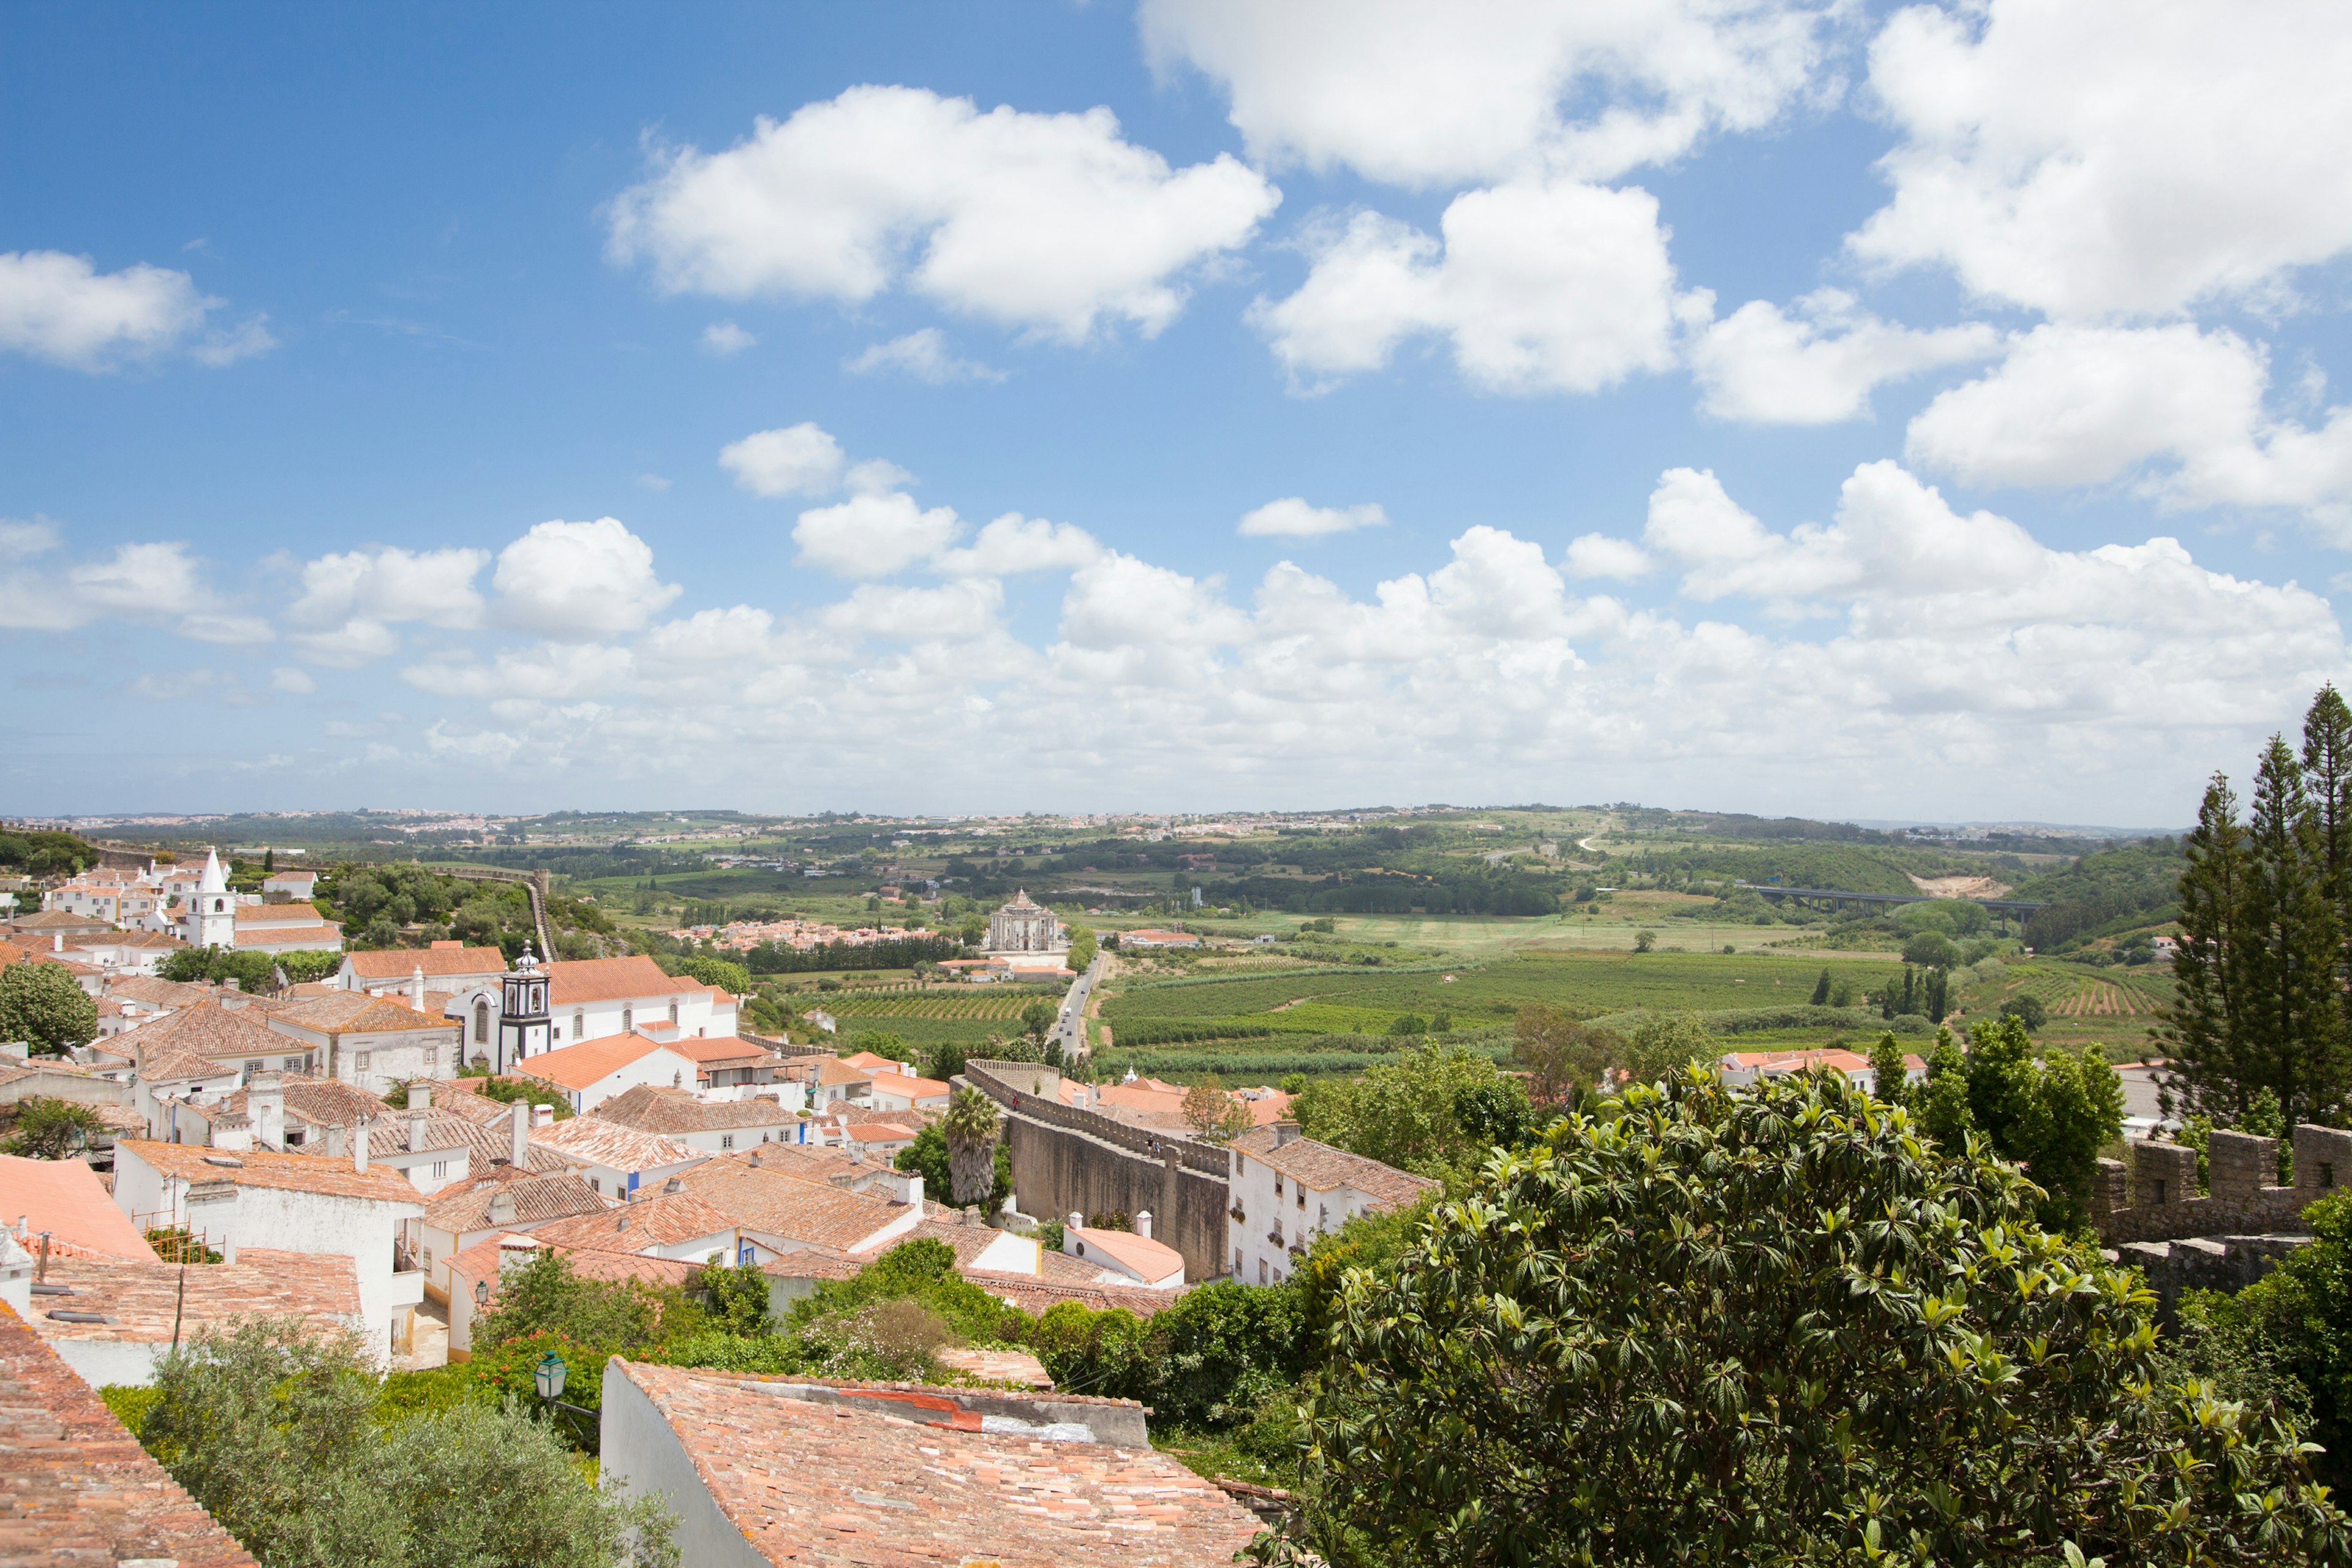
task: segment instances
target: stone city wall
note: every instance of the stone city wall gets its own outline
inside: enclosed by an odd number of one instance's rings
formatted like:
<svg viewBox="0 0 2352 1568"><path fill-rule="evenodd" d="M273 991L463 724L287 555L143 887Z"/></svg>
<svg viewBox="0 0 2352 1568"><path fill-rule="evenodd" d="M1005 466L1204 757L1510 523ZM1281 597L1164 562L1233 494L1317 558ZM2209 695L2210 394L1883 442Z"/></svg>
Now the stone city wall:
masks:
<svg viewBox="0 0 2352 1568"><path fill-rule="evenodd" d="M2110 1247L2205 1237L2294 1231L2305 1205L2352 1185L2352 1132L2305 1124L2294 1130L2294 1186L2275 1185L2277 1140L2220 1130L2210 1133L2208 1156L2209 1193L2199 1195L2196 1151L2166 1142L2131 1144L2131 1163L2101 1160L2092 1195L2092 1218L2103 1242Z"/></svg>

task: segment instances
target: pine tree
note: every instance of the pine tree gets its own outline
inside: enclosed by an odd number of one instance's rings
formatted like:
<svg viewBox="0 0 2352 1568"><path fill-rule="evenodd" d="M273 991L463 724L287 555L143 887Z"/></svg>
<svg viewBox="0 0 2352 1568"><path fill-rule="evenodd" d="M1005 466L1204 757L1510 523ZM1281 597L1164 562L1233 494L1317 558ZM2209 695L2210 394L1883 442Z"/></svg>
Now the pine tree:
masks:
<svg viewBox="0 0 2352 1568"><path fill-rule="evenodd" d="M1902 995L1897 1013L1902 1016L1916 1016L1920 1011L1916 972L1907 964L1903 972Z"/></svg>
<svg viewBox="0 0 2352 1568"><path fill-rule="evenodd" d="M1869 1063L1873 1076L1872 1096L1891 1105L1904 1105L1908 1100L1907 1063L1895 1035L1889 1031L1882 1034L1869 1054Z"/></svg>
<svg viewBox="0 0 2352 1568"><path fill-rule="evenodd" d="M1926 985L1926 1014L1932 1023L1941 1024L1948 1011L1948 970L1939 967L1930 972Z"/></svg>
<svg viewBox="0 0 2352 1568"><path fill-rule="evenodd" d="M1832 993L1832 981L1830 969L1825 966L1819 977L1811 996L1811 1005L1816 1006L1827 1005Z"/></svg>
<svg viewBox="0 0 2352 1568"><path fill-rule="evenodd" d="M2339 945L2325 886L2325 847L2300 764L2280 737L2273 736L2262 757L2249 805L2248 868L2238 937L2239 964L2245 978L2243 1039L2248 1073L2240 1084L2234 1120L2242 1118L2256 1089L2268 1086L2277 1097L2289 1127L2332 1105L2340 1091L2345 1025L2335 974Z"/></svg>
<svg viewBox="0 0 2352 1568"><path fill-rule="evenodd" d="M2316 1064L2305 1118L2338 1113L2352 1089L2352 709L2331 684L2321 688L2305 717L2302 761L2312 807L2322 890L2333 920L2337 944L2332 983L2345 1013L2336 1050Z"/></svg>
<svg viewBox="0 0 2352 1568"><path fill-rule="evenodd" d="M2179 932L2174 955L2175 1000L2163 1011L2160 1035L2167 1044L2170 1069L2159 1088L2160 1107L2168 1117L2204 1115L2229 1123L2244 1109L2240 1087L2243 1075L2237 935L2248 874L2246 835L2238 821L2238 802L2226 776L2216 773L2204 794L2196 825L2182 844L2188 864L2178 883Z"/></svg>

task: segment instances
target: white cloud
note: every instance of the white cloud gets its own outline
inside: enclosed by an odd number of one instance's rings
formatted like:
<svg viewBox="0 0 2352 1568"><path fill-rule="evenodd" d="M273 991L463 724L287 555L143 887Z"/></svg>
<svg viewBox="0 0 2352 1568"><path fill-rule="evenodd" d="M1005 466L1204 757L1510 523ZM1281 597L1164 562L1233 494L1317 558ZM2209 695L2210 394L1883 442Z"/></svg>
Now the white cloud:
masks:
<svg viewBox="0 0 2352 1568"><path fill-rule="evenodd" d="M272 671L270 685L273 690L290 695L309 695L317 691L317 682L310 673L295 667L278 667Z"/></svg>
<svg viewBox="0 0 2352 1568"><path fill-rule="evenodd" d="M2352 164L2341 153L2352 138L2352 13L2332 0L2284 0L2255 6L2218 6L2193 0L1988 0L1953 11L1918 5L1894 16L1871 47L1870 85L1904 140L1881 162L1894 195L1849 241L1859 257L1885 264L1945 266L1973 293L2072 318L2176 312L2201 300L2273 298L2296 269L2352 249Z"/></svg>
<svg viewBox="0 0 2352 1568"><path fill-rule="evenodd" d="M733 473L739 488L761 496L823 495L838 488L846 457L835 438L811 421L791 426L757 432L721 448L719 464Z"/></svg>
<svg viewBox="0 0 2352 1568"><path fill-rule="evenodd" d="M1246 512L1235 530L1242 536L1317 538L1369 527L1385 526L1389 521L1382 508L1374 502L1345 508L1317 508L1297 496L1274 500Z"/></svg>
<svg viewBox="0 0 2352 1568"><path fill-rule="evenodd" d="M936 327L927 327L888 341L872 344L843 363L845 369L862 375L896 371L934 386L969 381L1003 382L1006 374L981 363L959 358L949 350L944 334Z"/></svg>
<svg viewBox="0 0 2352 1568"><path fill-rule="evenodd" d="M1654 563L1640 545L1594 531L1576 538L1566 548L1563 563L1570 575L1580 579L1603 578L1629 581L1638 579L1653 571Z"/></svg>
<svg viewBox="0 0 2352 1568"><path fill-rule="evenodd" d="M1441 220L1443 241L1378 213L1359 213L1341 229L1311 237L1312 268L1298 291L1279 301L1258 300L1250 313L1297 384L1312 387L1384 366L1401 342L1425 332L1447 336L1461 374L1481 388L1505 393L1595 392L1636 373L1671 366L1676 321L1706 310L1705 295L1678 295L1654 197L1643 191L1556 182L1472 191L1453 200Z"/></svg>
<svg viewBox="0 0 2352 1568"><path fill-rule="evenodd" d="M1758 424L1825 424L1865 416L1875 386L1933 368L1993 357L2000 351L2000 334L1990 325L1976 322L1927 331L1903 328L1856 310L1853 295L1826 289L1796 301L1796 319L1768 301L1751 301L1696 337L1689 351L1693 373L1703 390L1702 408L1718 417Z"/></svg>
<svg viewBox="0 0 2352 1568"><path fill-rule="evenodd" d="M954 510L945 507L925 510L904 492L856 494L841 504L802 511L793 531L803 562L845 577L888 575L941 552L950 544L961 527Z"/></svg>
<svg viewBox="0 0 2352 1568"><path fill-rule="evenodd" d="M586 642L562 643L546 642L524 648L500 650L488 665L469 658L429 662L403 668L402 679L417 689L438 695L497 702L564 701L583 697L616 695L625 691L635 671L635 655L628 648Z"/></svg>
<svg viewBox="0 0 2352 1568"><path fill-rule="evenodd" d="M1102 547L1085 529L1009 512L984 525L971 546L941 552L933 563L938 570L953 575L994 577L1040 571L1071 570L1088 564L1103 554Z"/></svg>
<svg viewBox="0 0 2352 1568"><path fill-rule="evenodd" d="M722 321L708 325L698 340L705 351L722 357L734 354L755 345L758 341L755 336L731 321Z"/></svg>
<svg viewBox="0 0 2352 1568"><path fill-rule="evenodd" d="M1415 0L1332 0L1271 5L1246 0L1147 0L1140 14L1145 42L1156 64L1190 63L1221 83L1230 95L1230 115L1256 160L1322 170L1343 164L1376 180L1410 186L1507 178L1538 169L1601 180L1683 155L1711 130L1752 131L1767 125L1807 89L1822 59L1823 22L1841 7L1727 0L1629 0L1602 5L1578 0L1510 0L1468 6L1433 6Z"/></svg>
<svg viewBox="0 0 2352 1568"><path fill-rule="evenodd" d="M14 352L71 368L95 372L187 344L202 362L220 365L275 345L258 317L233 329L202 337L208 313L223 302L200 294L188 273L141 263L112 273L100 273L89 258L52 251L0 252L0 352Z"/></svg>
<svg viewBox="0 0 2352 1568"><path fill-rule="evenodd" d="M2352 408L2330 408L2315 428L2265 412L2269 371L2263 349L2232 333L2178 325L2135 330L2046 324L2023 337L2005 363L1983 377L1939 395L1908 426L1906 451L1911 461L1977 485L2060 487L2092 485L2137 477L2140 490L2169 509L2218 506L2281 507L2305 510L2338 542L2352 542Z"/></svg>
<svg viewBox="0 0 2352 1568"><path fill-rule="evenodd" d="M1086 341L1105 319L1129 321L1148 336L1161 330L1181 310L1185 273L1245 243L1280 198L1264 179L1229 156L1175 171L1157 153L1124 141L1109 110L1036 115L1002 107L983 114L970 101L903 87L862 86L802 108L782 123L761 118L750 138L719 153L688 147L666 153L653 178L624 193L610 205L610 251L618 262L649 261L663 289L741 300L778 294L861 303L900 283L942 305L1072 342Z"/></svg>
<svg viewBox="0 0 2352 1568"><path fill-rule="evenodd" d="M1003 602L1002 584L988 578L972 578L932 589L869 584L856 588L846 599L824 612L823 625L836 634L915 641L962 641L983 637L999 629Z"/></svg>
<svg viewBox="0 0 2352 1568"><path fill-rule="evenodd" d="M460 547L414 552L398 546L375 546L319 557L301 567L302 595L287 610L291 642L314 662L350 668L397 652L400 642L393 624L419 621L445 629L469 629L481 625L485 604L473 581L492 560L488 551Z"/></svg>
<svg viewBox="0 0 2352 1568"><path fill-rule="evenodd" d="M551 521L537 525L500 552L493 582L502 599L500 622L557 639L584 641L599 636L636 630L677 598L682 588L657 581L650 547L614 518L580 522Z"/></svg>

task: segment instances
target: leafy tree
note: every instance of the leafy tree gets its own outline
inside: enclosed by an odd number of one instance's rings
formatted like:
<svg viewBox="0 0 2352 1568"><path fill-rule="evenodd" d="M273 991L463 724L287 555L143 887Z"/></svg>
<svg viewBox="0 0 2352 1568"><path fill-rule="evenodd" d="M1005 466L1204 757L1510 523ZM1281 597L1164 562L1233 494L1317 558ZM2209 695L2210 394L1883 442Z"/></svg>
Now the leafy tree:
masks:
<svg viewBox="0 0 2352 1568"><path fill-rule="evenodd" d="M310 1338L294 1320L250 1320L229 1330L207 1329L158 1363L153 1398L138 1435L184 1487L268 1568L421 1568L427 1564L531 1564L533 1568L675 1568L679 1557L669 1539L673 1518L656 1498L629 1503L587 1481L557 1436L511 1402L501 1407L469 1399L378 1425L378 1384L363 1366L356 1340Z"/></svg>
<svg viewBox="0 0 2352 1568"><path fill-rule="evenodd" d="M1645 930L1636 931L1633 952L1637 953L1648 953L1655 950L1656 933L1653 931Z"/></svg>
<svg viewBox="0 0 2352 1568"><path fill-rule="evenodd" d="M97 1034L97 1005L62 964L21 961L0 969L0 1040L26 1042L37 1054L58 1055L89 1042Z"/></svg>
<svg viewBox="0 0 2352 1568"><path fill-rule="evenodd" d="M691 1292L699 1297L713 1328L732 1334L753 1338L770 1332L772 1326L768 1317L769 1291L766 1278L756 1264L708 1263L696 1278Z"/></svg>
<svg viewBox="0 0 2352 1568"><path fill-rule="evenodd" d="M503 1275L498 1285L498 1303L492 1310L475 1319L472 1336L477 1347L493 1350L510 1340L550 1334L577 1344L638 1350L703 1326L703 1316L677 1289L656 1289L635 1280L619 1283L582 1278L562 1254L541 1247L527 1261Z"/></svg>
<svg viewBox="0 0 2352 1568"><path fill-rule="evenodd" d="M1649 1083L1677 1075L1686 1067L1696 1063L1712 1071L1720 1054L1720 1045L1696 1014L1688 1012L1652 1012L1644 1015L1631 1032L1621 1065L1631 1081Z"/></svg>
<svg viewBox="0 0 2352 1568"><path fill-rule="evenodd" d="M922 1174L926 1192L943 1203L952 1190L950 1167L949 1145L937 1121L922 1128L911 1144L897 1155L895 1168ZM990 1214L1001 1210L1012 1195L1010 1152L1001 1142L996 1147L993 1163L994 1177L991 1191L982 1206Z"/></svg>
<svg viewBox="0 0 2352 1568"><path fill-rule="evenodd" d="M1057 1016L1057 1009L1054 1005L1042 999L1030 1001L1024 1008L1020 1017L1023 1031L1032 1041L1041 1045L1053 1027Z"/></svg>
<svg viewBox="0 0 2352 1568"><path fill-rule="evenodd" d="M981 1203L990 1198L993 1163L992 1156L999 1137L1000 1117L993 1100L975 1088L956 1090L939 1125L949 1152L949 1190L958 1205Z"/></svg>
<svg viewBox="0 0 2352 1568"><path fill-rule="evenodd" d="M86 1105L52 1098L36 1097L17 1102L10 1136L0 1146L0 1152L23 1157L58 1161L77 1153L105 1131L100 1116Z"/></svg>
<svg viewBox="0 0 2352 1568"><path fill-rule="evenodd" d="M925 1075L943 1083L964 1072L968 1058L968 1047L961 1042L948 1040L935 1046L925 1064Z"/></svg>
<svg viewBox="0 0 2352 1568"><path fill-rule="evenodd" d="M1292 1103L1291 1110L1307 1136L1398 1167L1431 1174L1475 1164L1486 1157L1497 1121L1496 1095L1507 1107L1514 1095L1523 1108L1526 1096L1486 1058L1464 1047L1424 1044L1370 1068L1360 1079L1317 1080Z"/></svg>
<svg viewBox="0 0 2352 1568"><path fill-rule="evenodd" d="M1960 958L1958 947L1948 935L1927 930L1906 938L1901 954L1906 963L1931 967L1948 967L1957 964Z"/></svg>
<svg viewBox="0 0 2352 1568"><path fill-rule="evenodd" d="M1906 1113L1874 1104L1841 1075L1807 1074L1734 1094L1696 1072L1658 1089L1636 1086L1601 1116L1571 1116L1532 1152L1497 1156L1465 1199L1435 1209L1423 1239L1396 1268L1347 1275L1320 1394L1306 1408L1311 1462L1303 1543L1339 1564L1470 1565L1548 1563L1992 1563L2105 1554L2110 1562L2343 1562L2352 1552L2346 1519L2312 1480L2292 1428L2188 1386L2153 1387L2153 1299L2130 1274L2038 1229L2024 1178L1975 1149L1945 1158L1917 1139Z"/></svg>
<svg viewBox="0 0 2352 1568"><path fill-rule="evenodd" d="M1931 1023L1941 1024L1949 1010L1949 969L1938 966L1929 972L1924 989L1924 1010Z"/></svg>
<svg viewBox="0 0 2352 1568"><path fill-rule="evenodd" d="M1811 1005L1817 1006L1828 1005L1831 996L1833 980L1830 970L1826 965L1820 974L1811 998Z"/></svg>
<svg viewBox="0 0 2352 1568"><path fill-rule="evenodd" d="M2005 1016L1972 1025L1965 1052L1955 1043L1948 1029L1940 1031L1928 1062L1928 1083L1912 1102L1921 1130L1948 1154L1957 1155L1972 1133L1983 1133L1999 1157L2025 1165L2044 1192L2041 1217L2050 1226L2076 1226L2084 1219L2098 1151L2121 1133L2121 1081L2095 1046L2075 1054L2055 1049L2038 1061L2021 1021Z"/></svg>
<svg viewBox="0 0 2352 1568"><path fill-rule="evenodd" d="M707 985L718 986L739 997L753 990L750 970L741 963L709 956L685 958L677 971Z"/></svg>
<svg viewBox="0 0 2352 1568"><path fill-rule="evenodd" d="M1097 940L1094 931L1089 928L1081 926L1073 928L1070 947L1065 962L1073 972L1082 973L1092 962L1097 951Z"/></svg>
<svg viewBox="0 0 2352 1568"><path fill-rule="evenodd" d="M1949 1149L1962 1149L1974 1127L1968 1094L1967 1058L1948 1028L1940 1029L1927 1060L1927 1082L1913 1092L1910 1104L1921 1130L1940 1147Z"/></svg>
<svg viewBox="0 0 2352 1568"><path fill-rule="evenodd" d="M1408 1013L1399 1015L1392 1018L1385 1031L1391 1037L1418 1037L1429 1033L1428 1021L1416 1015Z"/></svg>
<svg viewBox="0 0 2352 1568"><path fill-rule="evenodd" d="M1906 1103L1910 1093L1906 1056L1893 1033L1887 1030L1874 1043L1868 1057L1873 1077L1871 1091L1875 1098L1890 1105L1901 1106Z"/></svg>
<svg viewBox="0 0 2352 1568"><path fill-rule="evenodd" d="M1222 1144L1250 1130L1254 1121L1247 1108L1234 1100L1223 1089L1215 1074L1205 1075L1188 1089L1182 1100L1182 1113L1188 1125L1204 1141Z"/></svg>
<svg viewBox="0 0 2352 1568"><path fill-rule="evenodd" d="M1601 1089L1605 1072L1626 1064L1629 1043L1612 1031L1590 1027L1559 1008L1539 1005L1521 1005L1514 1020L1514 1061L1528 1073L1527 1093L1535 1105L1547 1109L1572 1109Z"/></svg>
<svg viewBox="0 0 2352 1568"><path fill-rule="evenodd" d="M2000 1009L2000 1016L2017 1019L2022 1027L2030 1032L2041 1029L2047 1021L2047 1010L2041 999L2029 994L2005 1000Z"/></svg>

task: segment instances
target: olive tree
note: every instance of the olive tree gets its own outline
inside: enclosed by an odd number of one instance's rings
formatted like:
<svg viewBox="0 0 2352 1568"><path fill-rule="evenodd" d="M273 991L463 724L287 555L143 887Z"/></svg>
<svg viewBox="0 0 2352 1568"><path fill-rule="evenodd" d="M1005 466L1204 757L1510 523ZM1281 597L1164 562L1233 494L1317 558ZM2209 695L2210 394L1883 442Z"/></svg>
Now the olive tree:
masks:
<svg viewBox="0 0 2352 1568"><path fill-rule="evenodd" d="M2352 1562L2345 1517L2312 1482L2294 1433L2272 1413L2252 1414L2194 1381L2156 1383L2153 1300L2135 1276L2036 1226L2037 1189L1976 1135L1948 1150L1836 1074L1810 1074L1735 1093L1696 1071L1568 1118L1528 1151L1493 1155L1468 1195L1435 1208L1415 1247L1387 1269L1350 1271L1335 1314L1323 1393L1306 1406L1311 1492L1299 1542L1341 1564L1997 1563L2105 1554L2110 1563Z"/></svg>

